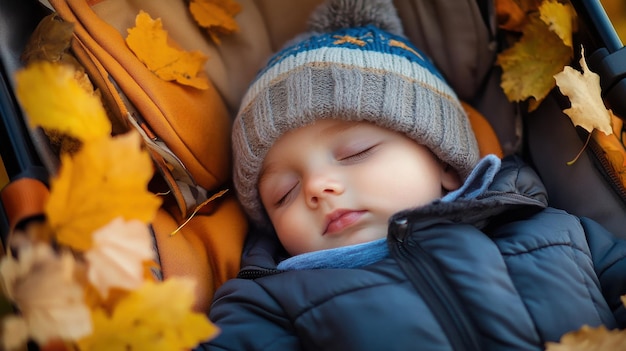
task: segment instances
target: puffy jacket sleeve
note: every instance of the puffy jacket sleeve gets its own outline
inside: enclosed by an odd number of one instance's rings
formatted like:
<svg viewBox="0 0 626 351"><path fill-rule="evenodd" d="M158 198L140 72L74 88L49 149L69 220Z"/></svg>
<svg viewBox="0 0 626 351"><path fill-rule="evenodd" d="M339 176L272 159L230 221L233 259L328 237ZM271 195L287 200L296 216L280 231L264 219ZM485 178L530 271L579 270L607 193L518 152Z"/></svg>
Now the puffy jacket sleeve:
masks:
<svg viewBox="0 0 626 351"><path fill-rule="evenodd" d="M598 223L588 218L581 218L581 222L585 230L591 253L596 273L600 282L604 296L613 312L619 327L626 328L626 309L619 296L626 295L626 240L621 239L614 236Z"/></svg>
<svg viewBox="0 0 626 351"><path fill-rule="evenodd" d="M252 280L234 279L227 282L217 291L209 316L210 320L218 326L220 333L216 338L200 346L197 350L279 350L283 351L294 350L300 350L300 345L291 323L276 300L266 292L261 285Z"/></svg>

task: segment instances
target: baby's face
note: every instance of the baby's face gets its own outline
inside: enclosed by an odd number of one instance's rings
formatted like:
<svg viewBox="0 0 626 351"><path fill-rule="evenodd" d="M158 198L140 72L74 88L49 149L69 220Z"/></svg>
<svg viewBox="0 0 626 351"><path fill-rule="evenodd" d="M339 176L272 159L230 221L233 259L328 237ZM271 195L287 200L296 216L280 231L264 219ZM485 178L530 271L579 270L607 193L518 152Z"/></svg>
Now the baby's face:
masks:
<svg viewBox="0 0 626 351"><path fill-rule="evenodd" d="M323 120L284 134L271 148L264 161L259 184L261 199L282 244L291 255L366 242L386 237L389 217L398 211L426 204L442 196L443 189L451 190L460 186L458 176L435 157L428 149L402 134L382 128L366 122L349 122L333 120Z"/></svg>

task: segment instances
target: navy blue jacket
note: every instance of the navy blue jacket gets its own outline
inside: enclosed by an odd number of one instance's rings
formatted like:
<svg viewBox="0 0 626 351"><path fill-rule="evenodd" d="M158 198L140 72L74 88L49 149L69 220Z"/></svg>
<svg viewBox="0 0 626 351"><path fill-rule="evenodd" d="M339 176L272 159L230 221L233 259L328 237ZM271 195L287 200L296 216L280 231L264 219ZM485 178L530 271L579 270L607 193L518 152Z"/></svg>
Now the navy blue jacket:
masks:
<svg viewBox="0 0 626 351"><path fill-rule="evenodd" d="M290 271L278 271L275 266L283 253L275 237L258 235L245 254L240 277L227 282L217 291L209 317L221 330L220 336L200 348L213 350L542 350L546 341L558 341L562 335L584 325L626 328L626 312L620 298L626 291L626 242L615 238L598 224L546 206L545 190L535 173L516 158L505 160L489 189L476 199L441 202L396 214L390 221L388 239L389 257L370 265L355 269L325 269Z"/></svg>

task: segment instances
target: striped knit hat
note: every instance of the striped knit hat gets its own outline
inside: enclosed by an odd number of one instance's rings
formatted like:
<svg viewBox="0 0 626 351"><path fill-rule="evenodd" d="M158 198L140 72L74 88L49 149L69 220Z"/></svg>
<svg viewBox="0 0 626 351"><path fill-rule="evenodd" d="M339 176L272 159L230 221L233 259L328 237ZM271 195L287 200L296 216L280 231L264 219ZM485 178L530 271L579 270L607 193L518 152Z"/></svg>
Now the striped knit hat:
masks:
<svg viewBox="0 0 626 351"><path fill-rule="evenodd" d="M243 100L233 127L234 184L240 201L246 211L257 225L269 225L258 194L258 177L266 154L279 137L289 131L323 119L339 119L347 121L368 121L385 128L400 132L429 148L440 159L454 168L464 180L480 158L477 143L467 116L454 92L428 58L403 36L401 24L391 0L328 0L315 11L310 19L309 32L298 37L273 56L249 88Z"/></svg>

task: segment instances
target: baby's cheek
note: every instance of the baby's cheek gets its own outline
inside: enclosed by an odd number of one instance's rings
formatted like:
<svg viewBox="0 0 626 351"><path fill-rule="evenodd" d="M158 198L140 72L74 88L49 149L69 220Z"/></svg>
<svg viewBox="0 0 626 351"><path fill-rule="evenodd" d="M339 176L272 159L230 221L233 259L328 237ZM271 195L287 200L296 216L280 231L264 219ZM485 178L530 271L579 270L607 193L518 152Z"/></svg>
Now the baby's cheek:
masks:
<svg viewBox="0 0 626 351"><path fill-rule="evenodd" d="M312 223L297 211L291 209L286 211L281 212L280 215L275 215L272 221L274 227L277 235L281 243L290 254L293 255L309 251L310 241L312 237L310 233L314 227Z"/></svg>

